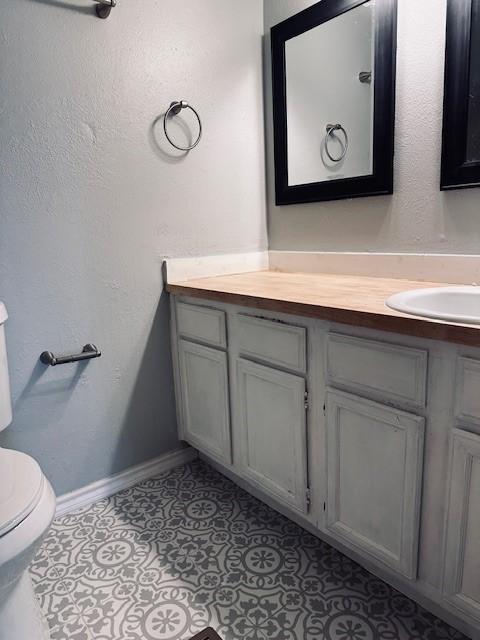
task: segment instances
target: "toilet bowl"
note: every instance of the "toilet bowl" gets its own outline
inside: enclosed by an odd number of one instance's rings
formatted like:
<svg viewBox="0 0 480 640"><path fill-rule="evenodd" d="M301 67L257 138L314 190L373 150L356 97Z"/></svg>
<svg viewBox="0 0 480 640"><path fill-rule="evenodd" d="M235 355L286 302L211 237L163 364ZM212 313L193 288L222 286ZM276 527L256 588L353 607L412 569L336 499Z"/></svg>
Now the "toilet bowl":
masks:
<svg viewBox="0 0 480 640"><path fill-rule="evenodd" d="M39 604L35 596L28 571L29 566L54 517L56 502L53 490L36 461L24 453L0 447L0 640L45 640L49 639L48 628L42 616ZM4 325L8 317L4 304L0 302L0 431L8 427L12 419L10 390Z"/></svg>
<svg viewBox="0 0 480 640"><path fill-rule="evenodd" d="M47 640L49 637L47 624L43 618L28 572L28 568L55 515L56 500L53 490L34 459L20 452L0 448L0 640Z"/></svg>

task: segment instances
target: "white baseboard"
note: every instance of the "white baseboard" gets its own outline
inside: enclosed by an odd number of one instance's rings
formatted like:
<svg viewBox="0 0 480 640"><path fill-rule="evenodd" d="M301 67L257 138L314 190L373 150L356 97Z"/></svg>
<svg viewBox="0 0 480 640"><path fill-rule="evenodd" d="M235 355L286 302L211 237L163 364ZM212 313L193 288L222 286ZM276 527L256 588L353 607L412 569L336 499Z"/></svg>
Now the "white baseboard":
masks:
<svg viewBox="0 0 480 640"><path fill-rule="evenodd" d="M108 497L120 491L175 467L185 464L197 458L198 454L195 449L189 447L182 449L174 450L154 459L140 464L69 493L61 496L57 499L56 517L64 515L79 508L93 503L103 498Z"/></svg>
<svg viewBox="0 0 480 640"><path fill-rule="evenodd" d="M245 253L216 255L185 258L166 258L164 262L164 278L166 283L181 282L190 279L225 275L239 273L243 273L264 270L268 270L269 265L268 252L264 251Z"/></svg>

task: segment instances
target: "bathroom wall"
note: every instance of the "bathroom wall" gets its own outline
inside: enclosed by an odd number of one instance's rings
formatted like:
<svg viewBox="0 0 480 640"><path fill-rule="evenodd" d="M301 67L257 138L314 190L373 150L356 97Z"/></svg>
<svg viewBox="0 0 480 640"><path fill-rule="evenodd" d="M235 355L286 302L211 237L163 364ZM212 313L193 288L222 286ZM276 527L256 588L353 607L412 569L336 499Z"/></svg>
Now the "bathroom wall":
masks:
<svg viewBox="0 0 480 640"><path fill-rule="evenodd" d="M398 0L398 35L394 194L390 196L276 207L274 203L274 186L270 42L269 31L271 26L312 4L312 0L264 0L265 41L264 48L268 181L269 248L287 250L452 253L478 254L480 245L480 190L474 189L443 193L439 192L443 90L446 0Z"/></svg>
<svg viewBox="0 0 480 640"><path fill-rule="evenodd" d="M161 257L250 251L266 247L261 41L263 20L261 0L228 0L120 1L107 20L95 18L91 0L0 0L0 298L8 307L7 335L14 407L14 424L0 435L0 445L24 450L37 458L59 495L177 447L169 335L168 304L161 282ZM173 99L187 99L200 111L205 131L200 145L188 155L174 153L165 143L158 118ZM91 340L102 350L102 357L87 364L47 368L37 362L44 348L61 353L75 351ZM183 127L173 128L182 143L192 122L186 115Z"/></svg>

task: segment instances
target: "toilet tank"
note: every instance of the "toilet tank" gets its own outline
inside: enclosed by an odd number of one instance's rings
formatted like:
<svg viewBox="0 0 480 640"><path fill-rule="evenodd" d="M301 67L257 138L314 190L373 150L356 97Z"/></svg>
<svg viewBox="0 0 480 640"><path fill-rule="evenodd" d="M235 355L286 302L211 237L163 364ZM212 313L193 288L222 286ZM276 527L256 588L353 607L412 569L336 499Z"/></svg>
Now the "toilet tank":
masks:
<svg viewBox="0 0 480 640"><path fill-rule="evenodd" d="M6 309L3 303L0 301L0 431L6 428L12 421L12 414L10 389L8 368L5 335L4 326L8 317Z"/></svg>

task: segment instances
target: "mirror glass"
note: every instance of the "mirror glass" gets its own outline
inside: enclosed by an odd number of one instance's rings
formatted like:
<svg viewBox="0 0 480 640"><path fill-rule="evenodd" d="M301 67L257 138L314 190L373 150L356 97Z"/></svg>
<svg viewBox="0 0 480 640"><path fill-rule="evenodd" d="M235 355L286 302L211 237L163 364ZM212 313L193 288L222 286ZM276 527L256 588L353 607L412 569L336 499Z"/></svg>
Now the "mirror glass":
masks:
<svg viewBox="0 0 480 640"><path fill-rule="evenodd" d="M369 175L373 170L373 125L374 121L375 1L371 0L287 40L285 44L285 71L288 163L288 185L297 185Z"/></svg>
<svg viewBox="0 0 480 640"><path fill-rule="evenodd" d="M470 63L469 80L468 103L467 138L466 153L466 158L467 162L475 162L480 161L480 2L477 0L472 3L471 23L470 46Z"/></svg>
<svg viewBox="0 0 480 640"><path fill-rule="evenodd" d="M444 100L442 142L441 189L446 190L474 187L480 187L480 0L447 0L447 5Z"/></svg>

